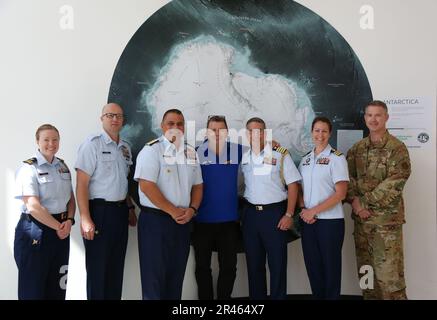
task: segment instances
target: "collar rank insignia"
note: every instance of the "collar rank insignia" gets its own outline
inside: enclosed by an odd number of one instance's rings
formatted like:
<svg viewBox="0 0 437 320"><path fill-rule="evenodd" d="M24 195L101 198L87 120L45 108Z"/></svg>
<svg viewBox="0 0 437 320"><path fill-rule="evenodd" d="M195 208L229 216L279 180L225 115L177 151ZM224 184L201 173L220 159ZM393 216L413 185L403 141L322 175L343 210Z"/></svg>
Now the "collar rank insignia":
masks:
<svg viewBox="0 0 437 320"><path fill-rule="evenodd" d="M316 163L316 164L327 165L329 164L330 159L328 158L319 158Z"/></svg>

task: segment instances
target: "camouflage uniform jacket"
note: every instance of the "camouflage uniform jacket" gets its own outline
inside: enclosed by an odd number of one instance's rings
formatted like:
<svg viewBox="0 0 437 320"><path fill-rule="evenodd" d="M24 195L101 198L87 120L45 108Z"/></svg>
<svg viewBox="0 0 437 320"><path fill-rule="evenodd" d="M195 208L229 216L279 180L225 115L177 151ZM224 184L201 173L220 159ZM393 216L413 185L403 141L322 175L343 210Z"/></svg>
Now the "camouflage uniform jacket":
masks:
<svg viewBox="0 0 437 320"><path fill-rule="evenodd" d="M405 215L404 204L402 194L404 186L411 172L411 168L408 150L402 142L387 132L384 135L380 143L375 144L370 142L370 137L366 137L355 144L348 152L347 159L350 177L350 181L348 189L348 200L352 200L355 196L359 197L360 202L363 208L372 210L374 214L365 221L353 213L351 217L361 223L383 225L400 225L405 223Z"/></svg>

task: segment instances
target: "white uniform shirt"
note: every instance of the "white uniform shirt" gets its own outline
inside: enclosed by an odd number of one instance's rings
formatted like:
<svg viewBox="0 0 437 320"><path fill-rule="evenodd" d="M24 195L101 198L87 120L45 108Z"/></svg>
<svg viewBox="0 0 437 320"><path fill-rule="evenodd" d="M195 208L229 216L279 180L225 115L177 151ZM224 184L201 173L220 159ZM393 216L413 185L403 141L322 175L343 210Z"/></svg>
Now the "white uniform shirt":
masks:
<svg viewBox="0 0 437 320"><path fill-rule="evenodd" d="M198 185L203 183L200 166L194 148L185 145L186 151L182 149L177 151L175 145L171 143L162 135L160 138L144 146L137 157L136 166L134 177L135 181L146 180L156 183L161 192L167 200L177 207L189 207L191 200L191 191L193 185ZM158 209L146 196L139 187L139 196L141 205Z"/></svg>
<svg viewBox="0 0 437 320"><path fill-rule="evenodd" d="M39 151L33 159L29 159L29 163L23 164L18 170L16 176L16 185L15 198L21 200L25 196L34 196L38 197L41 204L44 207L52 214L62 213L67 211L67 205L71 197L72 187L71 178L71 174L68 168L64 162L55 157L50 164ZM21 205L21 213L29 213L26 206L23 201Z"/></svg>
<svg viewBox="0 0 437 320"><path fill-rule="evenodd" d="M129 168L132 163L132 157L129 144L124 140L120 139L118 144L111 139L105 131L100 134L91 136L79 147L78 156L74 169L80 169L90 176L89 189L89 199L95 199L99 198L108 201L118 201L126 199L128 188L128 180Z"/></svg>
<svg viewBox="0 0 437 320"><path fill-rule="evenodd" d="M253 204L269 204L284 201L289 196L281 179L280 174L281 159L282 154L269 148L266 148L257 155L250 149L243 153L241 167L244 177L245 189L244 196L246 200ZM284 168L283 172L285 181L287 185L301 180L301 177L289 154L284 157ZM271 153L267 151L271 149Z"/></svg>
<svg viewBox="0 0 437 320"><path fill-rule="evenodd" d="M305 208L311 208L323 202L335 193L335 183L342 181L349 181L348 166L344 155L340 154L329 145L315 158L314 150L304 156L299 165L299 170L302 176L302 183ZM344 213L342 203L340 202L330 209L318 214L318 219L336 219L344 217Z"/></svg>

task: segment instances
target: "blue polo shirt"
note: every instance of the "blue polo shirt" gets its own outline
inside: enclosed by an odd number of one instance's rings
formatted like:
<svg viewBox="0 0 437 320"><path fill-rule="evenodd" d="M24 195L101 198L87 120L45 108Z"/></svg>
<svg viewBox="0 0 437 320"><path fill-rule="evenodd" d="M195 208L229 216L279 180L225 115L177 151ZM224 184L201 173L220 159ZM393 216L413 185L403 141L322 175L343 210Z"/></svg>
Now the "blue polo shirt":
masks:
<svg viewBox="0 0 437 320"><path fill-rule="evenodd" d="M242 146L238 144L227 142L220 155L217 155L208 149L208 141L206 141L198 147L197 151L201 168L203 181L203 196L202 201L195 219L197 222L208 223L217 223L238 220L238 182L239 166L242 156Z"/></svg>

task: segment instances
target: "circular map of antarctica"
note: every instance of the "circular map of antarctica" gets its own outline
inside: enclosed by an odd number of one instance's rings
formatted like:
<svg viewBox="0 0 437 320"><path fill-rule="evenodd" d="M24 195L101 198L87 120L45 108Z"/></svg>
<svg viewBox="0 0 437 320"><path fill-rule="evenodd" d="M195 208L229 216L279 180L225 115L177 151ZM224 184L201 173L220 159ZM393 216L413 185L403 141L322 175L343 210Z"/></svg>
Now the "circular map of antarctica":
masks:
<svg viewBox="0 0 437 320"><path fill-rule="evenodd" d="M330 118L333 123L333 132L330 143L336 148L336 130L365 129L362 110L366 103L372 100L371 89L362 65L353 50L341 35L328 23L314 12L291 0L242 0L236 1L214 0L174 0L160 9L145 21L129 41L119 60L114 73L107 102L118 102L124 109L127 117L122 136L131 143L134 159L145 143L161 135L160 124L162 115L168 108L177 108L183 111L186 120L195 121L196 132L205 127L208 115L225 115L230 128L241 129L249 118L256 116L263 118L273 131L273 138L289 150L296 164L311 147L310 125L314 117L320 115Z"/></svg>

